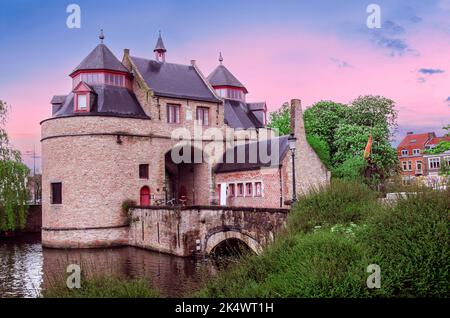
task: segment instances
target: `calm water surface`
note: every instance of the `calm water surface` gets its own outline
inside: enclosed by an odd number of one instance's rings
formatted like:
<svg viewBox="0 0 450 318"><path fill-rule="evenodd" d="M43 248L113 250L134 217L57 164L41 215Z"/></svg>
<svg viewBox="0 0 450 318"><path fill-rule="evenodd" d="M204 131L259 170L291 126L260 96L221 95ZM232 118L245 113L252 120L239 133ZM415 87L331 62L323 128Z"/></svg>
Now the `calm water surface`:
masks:
<svg viewBox="0 0 450 318"><path fill-rule="evenodd" d="M84 249L70 250L42 248L40 240L40 234L25 234L12 238L0 238L0 297L38 297L43 289L47 288L56 282L64 282L68 274L65 271L68 264L79 264L82 270L87 276L94 275L112 275L127 279L144 277L150 281L153 287L160 291L162 296L171 297L180 297L199 288L215 270L210 262L172 256L132 247L125 247L101 249Z"/></svg>

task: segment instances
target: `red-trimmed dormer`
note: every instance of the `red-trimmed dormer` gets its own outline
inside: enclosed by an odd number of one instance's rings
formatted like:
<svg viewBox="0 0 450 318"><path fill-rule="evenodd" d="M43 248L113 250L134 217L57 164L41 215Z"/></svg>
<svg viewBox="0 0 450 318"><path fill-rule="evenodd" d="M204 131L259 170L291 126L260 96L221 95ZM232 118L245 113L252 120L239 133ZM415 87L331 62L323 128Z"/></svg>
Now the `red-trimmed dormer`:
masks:
<svg viewBox="0 0 450 318"><path fill-rule="evenodd" d="M74 97L74 112L89 112L91 108L92 103L94 100L95 96L95 92L89 85L82 81L73 89Z"/></svg>
<svg viewBox="0 0 450 318"><path fill-rule="evenodd" d="M244 85L223 65L223 58L220 52L219 59L220 64L207 78L207 79L218 95L223 98L228 99L243 101L245 101L245 96L248 92Z"/></svg>

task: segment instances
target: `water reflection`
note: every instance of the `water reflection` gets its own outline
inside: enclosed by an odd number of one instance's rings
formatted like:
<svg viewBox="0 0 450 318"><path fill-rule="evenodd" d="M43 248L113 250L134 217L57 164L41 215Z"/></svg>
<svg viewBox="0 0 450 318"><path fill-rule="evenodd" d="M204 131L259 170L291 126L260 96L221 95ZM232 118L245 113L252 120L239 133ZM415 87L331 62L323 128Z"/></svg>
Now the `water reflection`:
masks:
<svg viewBox="0 0 450 318"><path fill-rule="evenodd" d="M24 237L0 241L0 297L38 297L43 288L64 282L67 276L66 269L68 264L79 264L84 275L88 277L95 275L112 275L126 279L130 279L144 277L149 279L153 287L157 289L164 297L177 297L184 296L197 289L209 278L215 268L209 262L177 257L136 248L130 247L99 249L87 249L67 250L42 248L38 236L28 235Z"/></svg>

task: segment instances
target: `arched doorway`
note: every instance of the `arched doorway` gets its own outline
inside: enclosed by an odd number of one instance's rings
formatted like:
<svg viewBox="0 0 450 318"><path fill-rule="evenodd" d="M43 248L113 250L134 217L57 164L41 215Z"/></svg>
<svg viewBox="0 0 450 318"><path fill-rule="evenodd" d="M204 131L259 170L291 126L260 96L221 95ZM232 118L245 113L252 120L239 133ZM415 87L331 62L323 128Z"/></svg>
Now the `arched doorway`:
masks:
<svg viewBox="0 0 450 318"><path fill-rule="evenodd" d="M147 186L145 186L141 188L140 193L140 205L143 206L149 206L150 204L150 188Z"/></svg>

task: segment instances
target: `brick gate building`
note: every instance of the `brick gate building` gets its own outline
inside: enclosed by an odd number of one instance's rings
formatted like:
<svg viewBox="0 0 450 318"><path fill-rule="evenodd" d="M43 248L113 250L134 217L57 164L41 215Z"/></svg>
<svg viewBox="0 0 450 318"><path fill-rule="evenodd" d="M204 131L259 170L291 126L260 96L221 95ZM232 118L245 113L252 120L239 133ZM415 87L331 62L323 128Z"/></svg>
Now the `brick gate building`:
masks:
<svg viewBox="0 0 450 318"><path fill-rule="evenodd" d="M128 48L124 50L122 61L118 60L101 39L101 43L70 73L73 83L69 94L53 96L52 102L52 116L41 122L42 140L42 171L43 244L47 246L71 246L75 237L83 237L86 246L98 246L128 244L129 228L122 204L127 201L134 201L136 205L163 205L177 203L188 205L227 205L275 208L286 207L292 195L292 168L286 136L277 137L267 126L265 102L250 103L246 101L247 88L225 67L221 56L217 68L206 78L193 60L189 65L170 63L165 56L167 52L160 34L154 51L154 59L134 57ZM292 100L292 125L297 140L295 169L297 178L296 191L303 192L328 182L330 174L306 141L300 100ZM242 149L261 149L268 145L271 150L265 157L263 152L230 161L222 162L227 152L240 153ZM178 157L195 159L177 162ZM196 160L196 154L200 154L201 161Z"/></svg>

